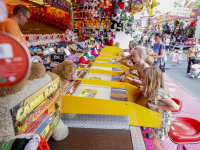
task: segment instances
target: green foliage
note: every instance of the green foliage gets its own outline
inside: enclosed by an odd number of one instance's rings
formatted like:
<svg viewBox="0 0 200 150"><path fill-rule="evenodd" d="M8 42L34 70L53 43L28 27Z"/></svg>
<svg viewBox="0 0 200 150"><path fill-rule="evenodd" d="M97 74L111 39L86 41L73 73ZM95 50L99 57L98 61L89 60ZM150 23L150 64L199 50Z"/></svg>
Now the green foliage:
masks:
<svg viewBox="0 0 200 150"><path fill-rule="evenodd" d="M194 9L198 9L199 11L200 7L200 0L195 0L194 7ZM200 15L200 10L198 15L199 17Z"/></svg>
<svg viewBox="0 0 200 150"><path fill-rule="evenodd" d="M133 23L134 19L134 15L132 18L131 16L129 22Z"/></svg>
<svg viewBox="0 0 200 150"><path fill-rule="evenodd" d="M125 21L128 20L127 14L126 13L123 15L122 16L120 19L121 21Z"/></svg>
<svg viewBox="0 0 200 150"><path fill-rule="evenodd" d="M178 2L176 1L178 0L175 0L173 5L175 9L177 7L182 7L182 4Z"/></svg>

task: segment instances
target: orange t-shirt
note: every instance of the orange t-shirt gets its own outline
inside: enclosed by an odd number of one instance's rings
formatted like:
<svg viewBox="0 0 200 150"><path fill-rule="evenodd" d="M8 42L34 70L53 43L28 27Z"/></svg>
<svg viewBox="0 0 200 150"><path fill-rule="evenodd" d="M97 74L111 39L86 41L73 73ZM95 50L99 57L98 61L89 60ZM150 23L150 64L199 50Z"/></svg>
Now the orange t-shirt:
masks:
<svg viewBox="0 0 200 150"><path fill-rule="evenodd" d="M6 20L1 23L0 24L0 31L2 31L10 34L14 36L20 40L22 42L23 42L24 45L28 48L26 41L21 32L18 24L11 19L9 18L6 19Z"/></svg>

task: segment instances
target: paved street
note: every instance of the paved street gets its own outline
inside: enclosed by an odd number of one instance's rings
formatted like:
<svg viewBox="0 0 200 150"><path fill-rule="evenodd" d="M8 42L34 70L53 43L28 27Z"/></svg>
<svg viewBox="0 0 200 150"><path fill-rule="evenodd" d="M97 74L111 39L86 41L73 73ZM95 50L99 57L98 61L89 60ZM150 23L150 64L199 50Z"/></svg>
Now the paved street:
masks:
<svg viewBox="0 0 200 150"><path fill-rule="evenodd" d="M187 50L184 50L183 56L183 60L180 61L180 64L175 64L175 66L172 65L172 62L169 56L170 55L167 55L168 59L166 63L166 70L165 74L174 82L185 91L192 96L196 100L200 103L200 79L195 78L193 79L186 73L187 71L187 59L186 61L187 55Z"/></svg>

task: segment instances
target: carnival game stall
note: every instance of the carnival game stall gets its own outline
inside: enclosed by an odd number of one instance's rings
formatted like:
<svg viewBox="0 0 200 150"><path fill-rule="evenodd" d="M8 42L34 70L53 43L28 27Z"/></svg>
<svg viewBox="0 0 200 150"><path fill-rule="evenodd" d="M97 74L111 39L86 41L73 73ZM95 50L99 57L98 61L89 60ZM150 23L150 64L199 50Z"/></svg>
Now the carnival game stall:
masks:
<svg viewBox="0 0 200 150"><path fill-rule="evenodd" d="M132 20L135 13L139 12L145 8L151 17L155 13L153 8L160 4L155 0L150 1L140 0L129 1L119 0L106 0L102 1L98 0L75 0L71 1L65 0L12 0L14 1L5 0L10 15L14 7L19 4L26 5L30 11L30 19L32 19L46 24L53 29L45 34L33 33L27 34L29 30L23 36L26 40L27 48L17 40L11 36L0 32L0 54L6 50L11 52L13 47L13 55L0 57L0 64L3 65L3 72L6 72L9 67L12 69L11 62L15 62L22 66L21 68L25 67L26 71L16 85L5 86L7 81L11 82L15 80L14 74L10 77L2 78L6 74L0 73L0 84L2 88L0 91L0 101L3 103L0 106L0 119L4 118L0 123L0 130L3 136L0 136L0 144L11 139L15 136L19 136L30 133L43 138L44 142L49 144L45 150L52 149L123 149L146 149L143 136L142 137L141 127L160 127L162 115L159 113L148 108L146 99L141 88L134 83L131 84L130 81L121 82L120 78L128 68L123 62L113 62L112 59L116 59L123 56L118 56L122 49L116 46L113 46L116 39L125 43L130 41L118 36L121 31L122 26L120 17L127 12L131 14ZM161 27L159 17L155 18L151 18L154 32L168 32L168 25L166 30ZM141 31L140 24L147 28L149 17L143 19L142 23L134 22L132 25L137 24L137 29ZM65 33L65 30L69 30L69 23L73 23L72 35ZM54 33L54 28L59 28L64 33ZM170 15L166 14L163 18L167 18L165 22L170 20ZM2 46L8 38L8 47ZM138 78L132 74L128 74L127 77ZM21 69L19 67L14 70L17 72ZM174 33L178 33L175 27Z"/></svg>

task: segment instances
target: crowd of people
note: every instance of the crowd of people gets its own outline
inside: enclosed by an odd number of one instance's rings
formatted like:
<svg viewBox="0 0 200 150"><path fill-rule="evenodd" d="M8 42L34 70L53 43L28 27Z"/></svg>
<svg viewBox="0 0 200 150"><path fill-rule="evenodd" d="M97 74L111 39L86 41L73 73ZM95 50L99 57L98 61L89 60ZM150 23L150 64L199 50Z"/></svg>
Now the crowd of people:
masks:
<svg viewBox="0 0 200 150"><path fill-rule="evenodd" d="M151 50L152 55L154 58L154 65L159 66L161 65L162 59L165 55L165 54L169 54L170 57L172 62L173 66L175 66L175 64L180 64L180 60L182 60L183 51L183 47L182 47L179 45L184 45L185 41L185 37L180 35L180 36L176 38L175 36L171 35L165 34L161 36L161 35L157 33L157 34L149 36L146 35L148 34L144 34L135 36L134 40L137 44L138 45L143 46L148 49L149 53ZM193 78L195 77L200 78L200 67L198 62L200 61L200 40L199 38L198 43L193 42L193 43L189 49L187 55L187 63L188 61L187 73ZM181 47L177 49L175 49L175 47L176 45L178 45ZM159 39L156 38L160 37L159 38Z"/></svg>
<svg viewBox="0 0 200 150"><path fill-rule="evenodd" d="M154 110L162 114L161 127L156 128L152 128L151 132L143 135L147 138L152 138L153 140L154 149L164 150L163 145L162 147L161 141L165 140L168 135L168 131L169 131L172 120L171 110L177 110L178 108L177 104L171 99L168 91L165 87L162 73L161 64L165 55L165 53L170 55L173 65L175 65L175 63L179 63L182 58L183 48L176 50L175 47L176 44L179 44L180 41L173 36L166 35L164 38L158 32L156 34L150 37L145 35L137 36L134 40L129 42L129 49L123 49L119 54L120 57L123 52L129 52L129 55L127 56L112 60L113 62L126 60L127 65L129 68L120 78L121 83L126 80L130 80L130 83L138 86L143 89L143 92L148 102L147 105L150 109ZM200 38L197 44L194 42L188 51L187 58L188 64L187 73L191 75L192 78L196 77L200 79ZM136 77L131 78L126 75L131 73ZM173 52L169 52L171 44ZM191 62L193 64L191 67Z"/></svg>
<svg viewBox="0 0 200 150"><path fill-rule="evenodd" d="M142 44L146 45L144 46L136 42L135 40L129 42L129 49L123 50L119 53L120 57L123 52L129 52L129 55L116 59L111 59L113 62L125 60L129 68L120 78L121 83L126 80L130 80L130 83L138 86L139 87L143 88L143 92L147 100L147 107L162 114L161 127L156 128L152 128L151 132L143 135L147 138L152 138L153 140L154 149L164 150L163 146L162 146L161 142L167 138L169 129L172 122L172 118L171 111L179 109L178 105L170 98L170 94L165 86L162 72L160 68L160 65L165 53L165 46L162 42L162 38L160 34L156 33L153 47L145 47L148 43L149 45L148 41ZM134 76L134 78L131 78L126 75L130 74L131 72Z"/></svg>

